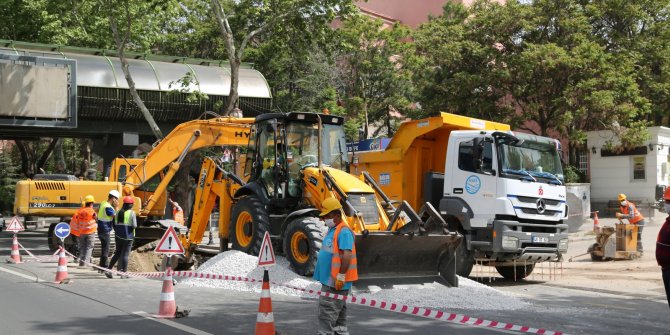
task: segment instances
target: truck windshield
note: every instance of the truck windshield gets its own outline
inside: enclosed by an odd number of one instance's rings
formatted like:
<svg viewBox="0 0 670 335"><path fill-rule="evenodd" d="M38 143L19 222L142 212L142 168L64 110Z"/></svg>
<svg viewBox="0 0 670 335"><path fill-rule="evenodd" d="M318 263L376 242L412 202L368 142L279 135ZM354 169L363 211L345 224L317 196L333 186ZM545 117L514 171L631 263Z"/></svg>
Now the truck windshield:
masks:
<svg viewBox="0 0 670 335"><path fill-rule="evenodd" d="M288 125L287 130L287 157L289 164L293 163L297 163L303 167L310 165L316 166L318 159L318 125L307 123L293 122ZM341 126L325 124L323 126L323 135L321 139L322 148L321 153L322 163L343 170L349 165L343 128Z"/></svg>
<svg viewBox="0 0 670 335"><path fill-rule="evenodd" d="M555 144L551 142L544 142L529 140L525 140L519 144L513 143L505 143L499 146L501 167L501 176L505 178L510 178L558 184L564 183L564 178L560 159Z"/></svg>

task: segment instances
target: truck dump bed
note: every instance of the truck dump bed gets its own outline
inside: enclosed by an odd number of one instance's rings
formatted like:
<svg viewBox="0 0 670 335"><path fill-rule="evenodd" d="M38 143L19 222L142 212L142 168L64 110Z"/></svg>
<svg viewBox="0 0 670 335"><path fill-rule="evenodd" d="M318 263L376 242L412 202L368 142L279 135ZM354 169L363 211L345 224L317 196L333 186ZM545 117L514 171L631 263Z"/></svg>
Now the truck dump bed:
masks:
<svg viewBox="0 0 670 335"><path fill-rule="evenodd" d="M385 194L393 201L407 201L413 208L420 208L424 201L424 176L428 173L444 173L447 148L450 132L456 130L491 130L510 131L510 125L447 113L440 113L440 116L425 119L408 121L401 124L386 149L379 151L373 151L355 152L351 171L356 174L366 171L375 179Z"/></svg>

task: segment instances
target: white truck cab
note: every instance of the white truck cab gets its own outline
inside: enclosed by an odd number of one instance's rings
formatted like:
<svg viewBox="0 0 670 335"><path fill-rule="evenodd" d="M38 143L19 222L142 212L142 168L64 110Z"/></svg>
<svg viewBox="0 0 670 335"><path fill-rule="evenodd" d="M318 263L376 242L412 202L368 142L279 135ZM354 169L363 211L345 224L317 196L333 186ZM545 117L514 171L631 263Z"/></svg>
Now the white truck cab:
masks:
<svg viewBox="0 0 670 335"><path fill-rule="evenodd" d="M527 266L520 271L526 272L533 271L529 264L544 261L559 260L568 248L568 226L562 222L567 216L566 194L559 152L560 145L558 141L543 137L507 131L454 131L450 133L445 170L443 196L438 206L443 215L455 216L465 233L466 241L462 251L463 256L486 262L494 262L496 267Z"/></svg>

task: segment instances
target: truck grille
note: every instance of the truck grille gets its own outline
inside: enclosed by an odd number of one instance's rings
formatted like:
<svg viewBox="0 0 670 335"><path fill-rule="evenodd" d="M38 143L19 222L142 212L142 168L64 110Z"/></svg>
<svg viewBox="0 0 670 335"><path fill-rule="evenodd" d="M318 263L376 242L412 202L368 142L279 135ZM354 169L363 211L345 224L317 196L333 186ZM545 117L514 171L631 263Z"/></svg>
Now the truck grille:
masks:
<svg viewBox="0 0 670 335"><path fill-rule="evenodd" d="M376 203L376 199L374 194L348 194L348 198L353 207L362 214L365 224L377 224L379 221L379 216L378 209Z"/></svg>
<svg viewBox="0 0 670 335"><path fill-rule="evenodd" d="M65 190L65 186L63 182L45 181L35 181L35 186L37 190L59 190L63 191Z"/></svg>
<svg viewBox="0 0 670 335"><path fill-rule="evenodd" d="M524 203L535 204L539 198L535 197L519 196L515 196L518 200L519 202ZM543 201L544 199L546 205L552 206L556 206L560 204L561 202L562 201L558 200L543 198Z"/></svg>

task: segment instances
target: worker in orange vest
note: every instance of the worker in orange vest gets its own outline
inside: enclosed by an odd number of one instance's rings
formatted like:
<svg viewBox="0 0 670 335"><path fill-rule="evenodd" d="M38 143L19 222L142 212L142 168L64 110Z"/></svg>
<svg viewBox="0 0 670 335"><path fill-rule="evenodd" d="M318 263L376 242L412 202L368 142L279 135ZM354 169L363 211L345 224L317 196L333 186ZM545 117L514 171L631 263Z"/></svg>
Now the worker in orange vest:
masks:
<svg viewBox="0 0 670 335"><path fill-rule="evenodd" d="M184 220L184 212L183 210L178 203L169 198L168 199L169 201L173 207L172 214L173 212L173 220L183 225L185 221Z"/></svg>
<svg viewBox="0 0 670 335"><path fill-rule="evenodd" d="M618 195L618 200L620 203L620 212L617 212L616 215L617 219L627 219L630 224L638 225L637 240L637 251L641 253L643 252L642 239L642 232L645 225L646 224L644 218L640 213L632 202L628 201L626 195L622 193Z"/></svg>
<svg viewBox="0 0 670 335"><path fill-rule="evenodd" d="M321 291L346 296L351 288L352 282L358 279L356 251L353 232L342 218L342 205L336 198L328 197L322 203L322 209L320 216L328 229L318 254L317 263L315 267L313 278L322 283ZM329 335L335 334L344 335L349 335L346 323L346 302L342 300L320 296L318 313L319 327L318 334Z"/></svg>
<svg viewBox="0 0 670 335"><path fill-rule="evenodd" d="M97 231L97 214L93 207L95 200L93 195L86 195L84 198L84 207L80 208L74 215L71 222L71 226L79 233L79 266L85 266L85 263L90 263L93 249L95 244L95 240L94 238Z"/></svg>

